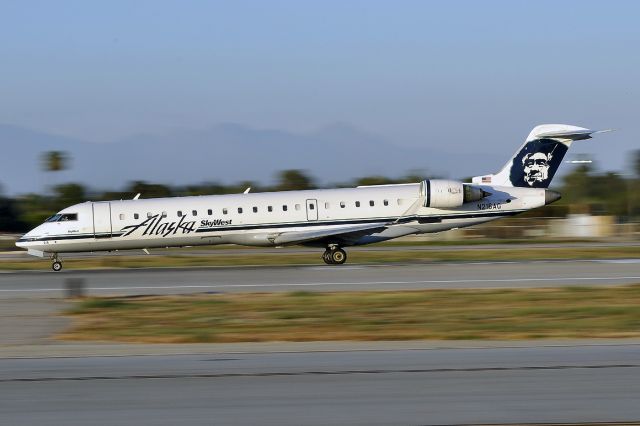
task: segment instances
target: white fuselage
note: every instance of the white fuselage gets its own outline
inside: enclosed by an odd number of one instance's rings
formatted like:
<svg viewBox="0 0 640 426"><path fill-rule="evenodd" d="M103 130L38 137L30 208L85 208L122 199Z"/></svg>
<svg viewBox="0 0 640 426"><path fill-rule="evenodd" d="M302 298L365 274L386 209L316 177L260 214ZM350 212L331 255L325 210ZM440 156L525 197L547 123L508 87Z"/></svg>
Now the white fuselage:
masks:
<svg viewBox="0 0 640 426"><path fill-rule="evenodd" d="M44 223L23 236L16 245L29 249L32 254L99 251L221 244L236 244L252 246L276 246L288 243L323 246L334 243L344 246L374 243L410 234L431 233L478 224L545 205L545 189L476 185L491 194L481 200L446 209L424 207L420 199L420 184L401 184L339 189L314 190L129 200L81 203L61 210L59 219ZM352 231L346 239L339 235L340 229L368 224L379 224L376 232L360 235ZM311 233L330 231L325 238L278 239L281 235ZM335 230L336 236L328 235Z"/></svg>

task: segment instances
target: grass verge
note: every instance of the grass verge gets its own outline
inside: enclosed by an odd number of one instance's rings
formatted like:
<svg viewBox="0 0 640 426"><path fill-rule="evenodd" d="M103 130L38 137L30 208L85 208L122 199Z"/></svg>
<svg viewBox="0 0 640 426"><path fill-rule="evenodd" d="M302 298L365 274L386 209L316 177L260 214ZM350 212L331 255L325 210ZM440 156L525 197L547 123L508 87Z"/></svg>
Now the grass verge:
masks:
<svg viewBox="0 0 640 426"><path fill-rule="evenodd" d="M515 249L511 247L496 249L434 250L406 250L360 251L354 250L349 252L349 263L370 264L396 262L400 263L415 262L473 261L559 260L640 258L640 251L637 247L571 247ZM65 269L126 268L167 267L239 266L260 265L282 265L323 264L320 258L321 250L316 253L283 253L274 248L273 253L251 254L235 254L231 251L219 256L214 254L181 256L177 254L161 256L98 256L89 258L68 260L64 262ZM0 270L40 270L49 268L49 259L33 259L21 260L0 260Z"/></svg>
<svg viewBox="0 0 640 426"><path fill-rule="evenodd" d="M202 295L122 298L93 298L77 302L67 314L74 319L73 327L58 337L67 340L92 340L159 343L302 341L452 339L482 339L603 338L640 337L640 284L627 286L605 287L573 287L513 290L439 290L317 293L308 292Z"/></svg>

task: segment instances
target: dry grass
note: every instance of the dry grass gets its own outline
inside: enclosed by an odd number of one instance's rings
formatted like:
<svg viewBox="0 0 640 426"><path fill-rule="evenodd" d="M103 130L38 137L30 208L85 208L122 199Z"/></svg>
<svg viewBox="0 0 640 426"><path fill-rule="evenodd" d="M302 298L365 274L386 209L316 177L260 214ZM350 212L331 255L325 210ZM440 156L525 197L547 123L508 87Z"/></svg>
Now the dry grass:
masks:
<svg viewBox="0 0 640 426"><path fill-rule="evenodd" d="M308 292L204 295L128 298L98 298L81 301L68 313L74 320L73 328L58 337L71 340L97 340L164 343L358 340L467 339L596 338L640 337L640 284L631 286L609 287L576 287L518 290L445 290L314 293Z"/></svg>

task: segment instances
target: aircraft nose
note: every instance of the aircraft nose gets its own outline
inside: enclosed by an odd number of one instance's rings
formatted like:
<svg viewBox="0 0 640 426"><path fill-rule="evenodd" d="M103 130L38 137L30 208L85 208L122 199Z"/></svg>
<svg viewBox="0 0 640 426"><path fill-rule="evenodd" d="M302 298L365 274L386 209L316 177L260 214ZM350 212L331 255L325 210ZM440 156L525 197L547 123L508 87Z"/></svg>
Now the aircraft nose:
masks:
<svg viewBox="0 0 640 426"><path fill-rule="evenodd" d="M546 189L545 190L545 205L548 205L560 199L562 195L558 192Z"/></svg>
<svg viewBox="0 0 640 426"><path fill-rule="evenodd" d="M37 236L36 232L39 228L35 228L23 235L16 241L15 245L18 247L22 248L27 247L30 242L35 238L37 238Z"/></svg>
<svg viewBox="0 0 640 426"><path fill-rule="evenodd" d="M25 247L27 243L31 237L31 232L28 232L20 237L16 242L15 244L16 246L21 248Z"/></svg>

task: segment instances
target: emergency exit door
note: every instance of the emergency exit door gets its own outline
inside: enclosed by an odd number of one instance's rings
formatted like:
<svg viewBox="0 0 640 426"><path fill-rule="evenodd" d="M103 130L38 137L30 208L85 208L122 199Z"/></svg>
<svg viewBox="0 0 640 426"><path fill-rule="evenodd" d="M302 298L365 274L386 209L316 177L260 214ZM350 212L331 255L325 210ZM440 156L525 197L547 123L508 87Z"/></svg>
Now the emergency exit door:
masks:
<svg viewBox="0 0 640 426"><path fill-rule="evenodd" d="M312 221L318 220L318 211L317 200L315 199L307 199L306 202L306 206L307 220Z"/></svg>
<svg viewBox="0 0 640 426"><path fill-rule="evenodd" d="M112 233L111 210L110 202L92 202L93 218L94 238L110 238Z"/></svg>

